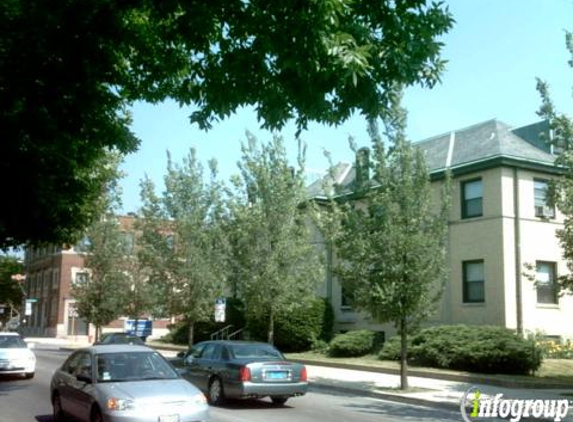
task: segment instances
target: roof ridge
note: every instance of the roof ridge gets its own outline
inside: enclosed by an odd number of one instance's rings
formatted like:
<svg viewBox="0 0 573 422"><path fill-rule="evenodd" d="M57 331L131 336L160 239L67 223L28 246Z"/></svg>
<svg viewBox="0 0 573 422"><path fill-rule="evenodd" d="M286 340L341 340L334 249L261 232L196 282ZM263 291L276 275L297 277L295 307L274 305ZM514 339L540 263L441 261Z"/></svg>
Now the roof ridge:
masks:
<svg viewBox="0 0 573 422"><path fill-rule="evenodd" d="M477 123L461 128L444 132L440 134L436 135L414 142L414 144L419 144L427 142L432 141L439 138L450 135L452 132L456 133L469 130L479 126L485 125L487 123L494 122L494 123L498 122L508 125L495 117L490 119Z"/></svg>

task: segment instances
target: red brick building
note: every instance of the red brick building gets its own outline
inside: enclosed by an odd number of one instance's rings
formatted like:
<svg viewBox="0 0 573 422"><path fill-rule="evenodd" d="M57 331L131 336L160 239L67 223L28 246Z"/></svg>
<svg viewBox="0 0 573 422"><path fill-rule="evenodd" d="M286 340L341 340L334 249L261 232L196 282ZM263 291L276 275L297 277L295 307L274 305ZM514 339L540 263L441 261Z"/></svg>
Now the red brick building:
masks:
<svg viewBox="0 0 573 422"><path fill-rule="evenodd" d="M88 273L84 265L84 255L81 251L81 244L68 248L50 246L26 249L24 262L26 278L24 288L28 299L36 300L32 305L32 315L25 316L26 322L22 324L22 331L29 336L46 336L62 338L71 336L92 337L96 329L77 316L75 310L75 299L70 295L71 286L82 277L87 277ZM120 216L120 225L127 235L133 234L134 216ZM153 338L166 333L166 327L169 321L159 320L153 322ZM121 318L104 327L104 331L122 331L125 318Z"/></svg>

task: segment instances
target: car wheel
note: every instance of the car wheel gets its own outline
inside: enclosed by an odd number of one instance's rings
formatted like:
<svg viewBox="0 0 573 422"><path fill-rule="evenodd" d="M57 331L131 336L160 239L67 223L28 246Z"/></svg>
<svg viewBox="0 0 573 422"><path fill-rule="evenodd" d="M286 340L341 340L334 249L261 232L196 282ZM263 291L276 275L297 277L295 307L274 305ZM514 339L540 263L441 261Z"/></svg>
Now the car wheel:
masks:
<svg viewBox="0 0 573 422"><path fill-rule="evenodd" d="M271 396L271 401L272 399L273 404L278 405L283 405L287 402L288 398L289 397L283 396Z"/></svg>
<svg viewBox="0 0 573 422"><path fill-rule="evenodd" d="M103 418L100 410L96 407L94 407L91 413L91 417L90 422L103 422Z"/></svg>
<svg viewBox="0 0 573 422"><path fill-rule="evenodd" d="M35 373L33 372L29 373L26 373L25 376L26 379L30 379L34 378Z"/></svg>
<svg viewBox="0 0 573 422"><path fill-rule="evenodd" d="M61 406L61 401L58 393L55 393L53 397L52 403L53 407L53 421L56 422L63 422L64 420L64 414L63 410Z"/></svg>
<svg viewBox="0 0 573 422"><path fill-rule="evenodd" d="M212 379L209 385L209 403L216 406L221 404L225 401L223 385L219 378L216 377Z"/></svg>

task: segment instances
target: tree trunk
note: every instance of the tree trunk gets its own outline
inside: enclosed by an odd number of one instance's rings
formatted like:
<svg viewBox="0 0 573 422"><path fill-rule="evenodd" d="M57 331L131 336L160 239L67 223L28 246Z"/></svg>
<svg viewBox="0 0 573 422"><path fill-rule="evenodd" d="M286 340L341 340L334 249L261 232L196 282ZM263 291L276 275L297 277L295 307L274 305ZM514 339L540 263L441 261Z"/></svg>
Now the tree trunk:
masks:
<svg viewBox="0 0 573 422"><path fill-rule="evenodd" d="M97 325L95 327L95 342L99 341L99 340L101 336L101 326Z"/></svg>
<svg viewBox="0 0 573 422"><path fill-rule="evenodd" d="M189 324L188 336L189 338L189 347L193 346L194 342L194 323L192 320Z"/></svg>
<svg viewBox="0 0 573 422"><path fill-rule="evenodd" d="M273 343L274 345L274 313L272 308L271 307L269 318L268 338L268 343L272 345Z"/></svg>
<svg viewBox="0 0 573 422"><path fill-rule="evenodd" d="M407 363L407 323L406 318L402 317L400 321L400 328L401 348L400 371L400 387L402 391L408 389L408 385L407 370L408 370Z"/></svg>

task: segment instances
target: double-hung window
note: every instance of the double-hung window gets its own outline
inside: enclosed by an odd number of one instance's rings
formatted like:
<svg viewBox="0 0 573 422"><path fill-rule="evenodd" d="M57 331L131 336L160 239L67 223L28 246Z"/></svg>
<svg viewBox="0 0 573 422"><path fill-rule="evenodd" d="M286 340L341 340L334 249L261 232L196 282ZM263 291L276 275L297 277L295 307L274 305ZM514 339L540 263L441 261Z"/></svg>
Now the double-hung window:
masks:
<svg viewBox="0 0 573 422"><path fill-rule="evenodd" d="M484 264L484 260L476 260L472 261L463 261L463 303L481 303L485 302L485 287Z"/></svg>
<svg viewBox="0 0 573 422"><path fill-rule="evenodd" d="M483 184L481 179L474 179L476 180L465 181L461 183L462 203L462 218L469 218L478 217L483 215Z"/></svg>
<svg viewBox="0 0 573 422"><path fill-rule="evenodd" d="M536 261L536 279L537 301L538 304L558 304L558 290L556 282L556 266L554 262L550 262Z"/></svg>
<svg viewBox="0 0 573 422"><path fill-rule="evenodd" d="M549 206L547 202L548 185L548 181L544 180L536 179L534 181L534 196L535 216L545 218L555 218L555 209L553 206Z"/></svg>

